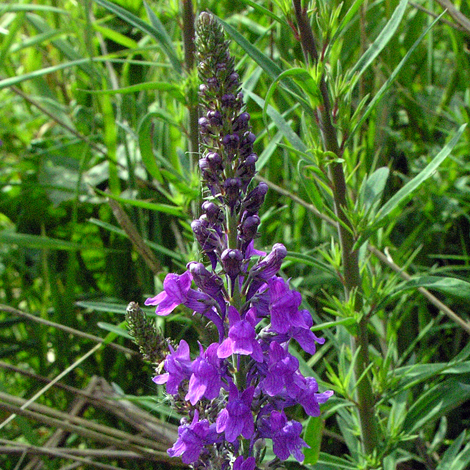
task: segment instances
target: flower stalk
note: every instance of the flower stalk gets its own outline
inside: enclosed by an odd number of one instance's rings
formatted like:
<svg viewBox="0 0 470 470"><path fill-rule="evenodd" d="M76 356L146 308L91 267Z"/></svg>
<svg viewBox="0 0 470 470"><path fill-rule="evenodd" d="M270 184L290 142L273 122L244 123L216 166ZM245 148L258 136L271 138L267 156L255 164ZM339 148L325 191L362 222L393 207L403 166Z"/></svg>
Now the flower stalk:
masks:
<svg viewBox="0 0 470 470"><path fill-rule="evenodd" d="M262 463L266 441L271 441L276 458L271 464L274 468L291 455L303 462L301 449L307 445L300 437L302 427L299 422L287 419L286 409L299 404L308 416L320 416L320 406L332 395L331 391L320 393L315 378L303 376L299 369L299 361L289 353L289 344L295 341L306 353L315 354L316 343L323 344L325 339L316 337L311 330L313 322L310 312L300 309L302 298L278 273L287 252L282 244L276 243L269 254L256 250L254 244L260 223L259 212L269 187L262 182L253 187L258 155L252 150L255 137L251 131L249 114L245 110L239 77L235 70L222 27L211 14L204 12L199 17L196 27L196 56L198 61L200 109L199 126L200 157L199 166L205 187L202 215L190 224L208 265L191 261L182 275L169 273L163 282L164 291L144 303L156 307L156 314L166 316L182 305L206 319L208 328L215 328L219 340L208 345L199 344L199 354L192 360L188 343L182 339L178 345L168 344L169 350L153 382L165 385L174 407L181 413L187 413L179 428L179 439L168 452L196 469L247 470L259 469Z"/></svg>
<svg viewBox="0 0 470 470"><path fill-rule="evenodd" d="M360 312L362 305L361 293L362 289L358 255L358 250L354 248L354 231L350 220L345 212L347 205L347 187L342 163L333 162L329 167L334 202L335 214L342 223L337 224L342 254L344 287L346 299L355 294L355 311ZM369 377L365 376L361 381L357 383L356 392L364 454L371 454L378 445L378 433L375 415L373 390ZM332 120L331 105L327 86L324 76L321 76L319 85L322 104L318 111L318 118L324 149L335 154L339 159L342 155L342 150L338 143L337 133ZM301 43L306 61L313 65L320 61L313 32L309 22L307 11L301 4L301 0L293 0L294 9L299 30ZM367 318L363 315L357 326L357 335L352 337L351 345L353 355L357 350L357 359L355 363L355 374L356 380L360 378L368 368L370 363L368 350L369 344L367 325Z"/></svg>

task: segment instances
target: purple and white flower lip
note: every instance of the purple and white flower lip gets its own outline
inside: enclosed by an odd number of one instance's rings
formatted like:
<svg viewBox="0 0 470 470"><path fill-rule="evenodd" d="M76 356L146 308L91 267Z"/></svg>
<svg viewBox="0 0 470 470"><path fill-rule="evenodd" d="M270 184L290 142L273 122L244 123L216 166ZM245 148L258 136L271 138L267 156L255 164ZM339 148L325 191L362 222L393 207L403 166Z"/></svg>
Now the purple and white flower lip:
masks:
<svg viewBox="0 0 470 470"><path fill-rule="evenodd" d="M302 427L299 422L287 418L285 409L299 404L308 416L320 416L320 407L333 393L329 391L319 393L316 379L303 376L299 369L299 362L288 350L292 339L306 352L313 355L317 343L323 344L324 340L315 336L311 330L313 320L308 310L301 309L302 297L278 274L288 251L282 243L276 243L269 254L256 250L254 244L261 222L259 211L269 187L263 182L250 189L256 170L257 154L252 150L256 137L251 131L249 114L245 110L238 76L221 27L210 13L201 13L197 25L197 55L199 62L200 92L201 175L207 189L201 208L203 214L190 225L208 264L192 261L182 275L168 273L163 283L164 291L144 303L156 307L156 315L166 316L182 305L205 318L216 327L219 339L206 347L199 344L199 354L191 360L189 345L183 338L177 347L171 345L163 365L164 371L153 379L156 384L166 384L166 389L178 411L186 411L190 416L182 419L177 441L168 453L196 469L215 468L241 470L255 470L260 468L263 453L259 448L266 439L270 439L277 459L282 462L291 456L303 462L302 448L308 446L300 437Z"/></svg>

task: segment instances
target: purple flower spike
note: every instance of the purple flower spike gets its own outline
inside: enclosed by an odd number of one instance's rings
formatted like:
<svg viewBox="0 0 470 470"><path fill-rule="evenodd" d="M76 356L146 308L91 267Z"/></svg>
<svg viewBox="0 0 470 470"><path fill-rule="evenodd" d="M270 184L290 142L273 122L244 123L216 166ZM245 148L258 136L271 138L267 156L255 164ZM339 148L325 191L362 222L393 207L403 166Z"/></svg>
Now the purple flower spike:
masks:
<svg viewBox="0 0 470 470"><path fill-rule="evenodd" d="M233 470L255 470L256 465L256 461L254 457L249 457L245 460L243 456L239 456L235 461L233 465Z"/></svg>
<svg viewBox="0 0 470 470"><path fill-rule="evenodd" d="M234 120L233 125L233 129L238 132L245 129L248 125L249 119L250 121L250 116L248 112L243 112Z"/></svg>
<svg viewBox="0 0 470 470"><path fill-rule="evenodd" d="M248 320L256 320L252 317L247 316L247 319L243 320L241 319L239 314L235 307L231 306L229 308L228 314L230 325L228 336L220 345L217 352L218 357L225 358L233 354L249 355L258 362L262 362L264 358L260 344L256 339L256 334L253 323Z"/></svg>
<svg viewBox="0 0 470 470"><path fill-rule="evenodd" d="M196 285L203 292L207 294L216 299L221 295L224 285L222 279L214 273L209 272L202 263L195 262L191 262L186 266L191 274Z"/></svg>
<svg viewBox="0 0 470 470"><path fill-rule="evenodd" d="M157 376L152 379L156 384L167 384L167 393L175 396L178 392L178 388L181 382L190 378L191 372L191 363L189 345L182 339L176 351L169 344L170 353L165 360L164 367L167 372L164 374Z"/></svg>
<svg viewBox="0 0 470 470"><path fill-rule="evenodd" d="M220 370L220 365L221 361L217 356L218 343L213 343L204 351L200 344L200 355L193 363L191 368L192 374L189 383L188 392L185 399L190 401L193 406L203 397L212 400L218 396L222 385Z"/></svg>
<svg viewBox="0 0 470 470"><path fill-rule="evenodd" d="M204 314L208 316L213 308L215 301L212 297L202 292L190 288L192 279L191 273L187 270L182 276L171 273L167 275L164 281L164 291L159 294L156 297L145 300L145 305L157 305L155 314L165 316L172 312L178 305L182 304L198 313Z"/></svg>
<svg viewBox="0 0 470 470"><path fill-rule="evenodd" d="M217 111L210 111L207 113L207 117L209 121L210 124L214 126L219 127L222 125L222 116L220 112L216 110Z"/></svg>
<svg viewBox="0 0 470 470"><path fill-rule="evenodd" d="M229 399L227 406L220 413L216 422L216 428L217 432L225 432L225 437L228 442L234 443L240 434L246 439L250 439L254 432L254 422L251 410L251 405L254 393L254 386L249 388L240 393L236 386L231 382L230 384Z"/></svg>
<svg viewBox="0 0 470 470"><path fill-rule="evenodd" d="M178 431L179 436L173 447L168 450L168 454L172 457L181 456L183 463L188 464L195 463L199 458L206 445L212 444L218 441L217 434L215 430L215 425L210 425L207 419L199 421L199 413L195 409L193 421L190 425L186 424L179 426Z"/></svg>

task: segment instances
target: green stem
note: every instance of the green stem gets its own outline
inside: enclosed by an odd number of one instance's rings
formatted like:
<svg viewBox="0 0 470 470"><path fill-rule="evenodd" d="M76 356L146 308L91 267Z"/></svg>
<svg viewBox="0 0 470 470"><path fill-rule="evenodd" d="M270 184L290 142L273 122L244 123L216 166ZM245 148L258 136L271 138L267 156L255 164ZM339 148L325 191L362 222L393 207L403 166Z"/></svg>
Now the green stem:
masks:
<svg viewBox="0 0 470 470"><path fill-rule="evenodd" d="M344 284L346 299L355 294L355 309L358 313L362 309L361 286L361 280L358 257L358 251L353 249L354 244L353 227L345 211L347 204L347 189L342 163L333 163L330 167L330 178L332 183L335 211L336 215L343 223L337 225L342 253ZM356 393L363 445L364 454L370 454L378 446L378 433L375 417L373 389L370 380L367 375L357 384ZM342 152L338 144L337 132L332 122L331 104L325 79L323 75L320 80L320 92L322 99L322 105L318 111L320 127L324 149L340 157ZM302 8L301 0L293 0L296 18L299 29L302 47L306 61L315 64L319 59L314 36L310 25L306 9ZM367 325L367 320L364 316L358 324L357 336L351 338L353 352L358 351L355 367L355 376L357 380L369 366L370 362L368 352L369 343Z"/></svg>

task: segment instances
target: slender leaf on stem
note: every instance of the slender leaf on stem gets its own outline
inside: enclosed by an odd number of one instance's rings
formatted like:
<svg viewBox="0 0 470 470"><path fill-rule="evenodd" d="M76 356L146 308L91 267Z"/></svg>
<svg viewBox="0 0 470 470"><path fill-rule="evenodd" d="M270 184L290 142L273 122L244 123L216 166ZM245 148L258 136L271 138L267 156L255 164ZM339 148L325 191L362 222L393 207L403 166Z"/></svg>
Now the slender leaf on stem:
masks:
<svg viewBox="0 0 470 470"><path fill-rule="evenodd" d="M364 122L372 111L380 101L395 79L416 48L424 37L441 18L446 13L444 12L436 18L424 31L409 49L404 57L393 71L388 79L372 99L365 110L361 118L357 123L348 138L345 145L349 144L356 132Z"/></svg>
<svg viewBox="0 0 470 470"><path fill-rule="evenodd" d="M421 287L431 290L436 290L445 294L460 298L465 300L470 301L470 282L455 278L434 276L422 276L406 282L397 287L393 294L406 290Z"/></svg>
<svg viewBox="0 0 470 470"><path fill-rule="evenodd" d="M363 55L349 72L352 76L351 87L355 85L360 77L384 48L388 43L395 33L403 17L408 1L409 0L401 0L391 17L378 36Z"/></svg>
<svg viewBox="0 0 470 470"><path fill-rule="evenodd" d="M470 398L470 385L458 379L452 378L432 387L418 398L410 408L404 422L404 431L411 433L415 433L422 429L428 424L436 420L450 411L457 408Z"/></svg>
<svg viewBox="0 0 470 470"><path fill-rule="evenodd" d="M182 209L178 207L165 204L161 204L153 203L141 200L129 199L118 196L114 194L109 193L99 190L95 188L95 191L99 194L103 196L111 198L117 201L125 204L129 204L134 206L143 208L176 216L182 216L183 214Z"/></svg>
<svg viewBox="0 0 470 470"><path fill-rule="evenodd" d="M463 124L459 129L452 139L433 159L423 170L402 188L389 200L379 209L377 222L381 221L411 195L424 181L430 177L450 153L457 143L461 136L467 124Z"/></svg>
<svg viewBox="0 0 470 470"><path fill-rule="evenodd" d="M117 327L116 325L105 322L98 322L97 325L101 328L116 334L116 335L124 337L131 340L134 338L127 332L126 325L126 320L119 325Z"/></svg>

